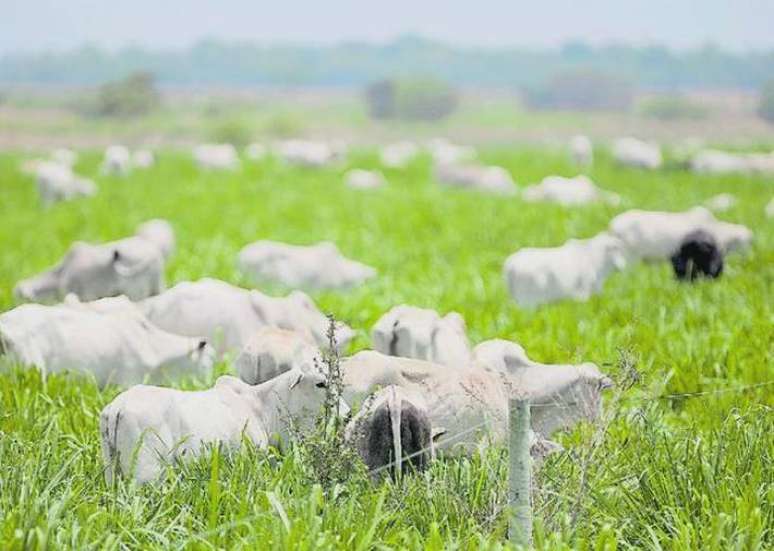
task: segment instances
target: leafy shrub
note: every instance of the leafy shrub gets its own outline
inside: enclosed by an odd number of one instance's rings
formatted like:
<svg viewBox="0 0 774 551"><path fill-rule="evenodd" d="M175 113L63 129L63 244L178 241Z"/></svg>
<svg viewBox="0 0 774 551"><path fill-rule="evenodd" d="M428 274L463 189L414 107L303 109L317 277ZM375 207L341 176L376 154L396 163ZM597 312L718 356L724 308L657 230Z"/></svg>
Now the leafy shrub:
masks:
<svg viewBox="0 0 774 551"><path fill-rule="evenodd" d="M249 128L239 120L234 118L222 120L216 123L211 129L209 133L209 139L216 143L228 143L239 149L247 145L251 140L251 133Z"/></svg>
<svg viewBox="0 0 774 551"><path fill-rule="evenodd" d="M663 120L677 120L692 119L694 120L706 118L708 111L705 107L696 103L685 97L677 95L669 95L655 97L644 100L639 106L639 112L646 117Z"/></svg>
<svg viewBox="0 0 774 551"><path fill-rule="evenodd" d="M369 108L369 112L373 118L386 119L397 118L407 120L422 120L431 121L443 119L448 116L456 109L458 101L456 93L452 87L444 82L432 79L411 79L398 81L390 80L384 80L371 84L366 91L366 97Z"/></svg>
<svg viewBox="0 0 774 551"><path fill-rule="evenodd" d="M296 117L288 113L278 113L269 118L264 129L269 136L279 138L289 138L299 136L302 132L303 126L300 120Z"/></svg>
<svg viewBox="0 0 774 551"><path fill-rule="evenodd" d="M771 123L774 123L774 79L765 84L761 92L758 109L757 111L760 117Z"/></svg>
<svg viewBox="0 0 774 551"><path fill-rule="evenodd" d="M98 91L94 101L93 112L96 116L117 117L138 116L146 114L157 108L160 103L160 96L156 88L154 76L150 73L141 71L130 74L124 79L103 84Z"/></svg>
<svg viewBox="0 0 774 551"><path fill-rule="evenodd" d="M540 87L525 90L525 101L528 106L537 109L592 110L600 111L609 110L616 110L620 111L630 109L633 98L633 89L630 83L617 76L590 70L575 70L557 75Z"/></svg>

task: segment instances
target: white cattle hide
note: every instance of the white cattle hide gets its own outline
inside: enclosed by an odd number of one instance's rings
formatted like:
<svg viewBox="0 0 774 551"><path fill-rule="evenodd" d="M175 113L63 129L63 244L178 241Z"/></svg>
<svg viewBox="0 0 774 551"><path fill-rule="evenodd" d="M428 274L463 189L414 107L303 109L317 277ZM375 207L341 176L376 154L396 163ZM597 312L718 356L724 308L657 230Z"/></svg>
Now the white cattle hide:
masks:
<svg viewBox="0 0 774 551"><path fill-rule="evenodd" d="M103 174L112 175L126 175L130 172L131 166L131 157L128 148L122 145L111 145L106 149L101 169Z"/></svg>
<svg viewBox="0 0 774 551"><path fill-rule="evenodd" d="M346 152L345 147L323 142L304 140L289 140L281 142L275 146L275 154L287 163L294 165L317 168L329 165L342 159Z"/></svg>
<svg viewBox="0 0 774 551"><path fill-rule="evenodd" d="M69 370L93 375L99 385L112 384L127 385L139 383L147 379L159 382L169 382L185 376L205 377L209 375L214 359L214 352L204 339L183 337L165 332L151 324L125 297L108 299L109 304L81 305L72 297L64 304L49 306L25 304L0 315L0 339L2 347L11 360L29 366L37 366L45 375Z"/></svg>
<svg viewBox="0 0 774 551"><path fill-rule="evenodd" d="M729 193L721 193L710 198L705 201L704 204L707 208L715 212L724 212L731 209L736 205L737 201L736 197Z"/></svg>
<svg viewBox="0 0 774 551"><path fill-rule="evenodd" d="M590 239L581 240L571 239L559 247L549 248L527 248L521 249L509 257L504 264L504 276L510 295L520 306L529 308L559 300L568 299L585 301L593 295L601 291L605 281L612 272L622 269L627 265L624 244L618 239L606 233L602 233Z"/></svg>
<svg viewBox="0 0 774 551"><path fill-rule="evenodd" d="M32 171L36 177L37 188L42 204L48 206L60 201L65 201L80 197L88 197L96 194L97 188L93 181L76 176L69 165L49 161L36 161L25 167L25 171Z"/></svg>
<svg viewBox="0 0 774 551"><path fill-rule="evenodd" d="M569 146L571 158L576 165L583 167L590 167L593 163L593 148L591 140L586 135L575 135L570 141Z"/></svg>
<svg viewBox="0 0 774 551"><path fill-rule="evenodd" d="M378 320L372 330L372 345L375 350L384 354L430 361L439 364L462 368L470 364L470 346L466 333L465 321L460 314L453 312L441 317L436 311L405 305L401 305L393 308Z"/></svg>
<svg viewBox="0 0 774 551"><path fill-rule="evenodd" d="M435 164L444 165L466 163L472 162L476 157L476 152L473 147L454 144L443 138L437 138L430 141L426 146L429 151Z"/></svg>
<svg viewBox="0 0 774 551"><path fill-rule="evenodd" d="M321 366L321 355L313 340L308 339L296 332L272 327L265 327L258 330L242 349L234 362L234 366L241 380L252 385L263 383L293 369L299 369L303 371L314 369L316 360Z"/></svg>
<svg viewBox="0 0 774 551"><path fill-rule="evenodd" d="M390 168L404 168L419 154L419 148L415 143L407 141L400 141L383 147L380 152L380 159L383 166Z"/></svg>
<svg viewBox="0 0 774 551"><path fill-rule="evenodd" d="M440 184L449 187L466 189L503 194L513 194L516 190L516 185L508 172L503 168L496 166L466 165L455 164L437 164L435 170L435 177Z"/></svg>
<svg viewBox="0 0 774 551"><path fill-rule="evenodd" d="M174 231L171 225L168 221L161 219L153 219L140 224L136 230L135 235L145 239L156 244L166 260L169 258L175 250L175 245L176 241Z"/></svg>
<svg viewBox="0 0 774 551"><path fill-rule="evenodd" d="M654 170L660 168L663 161L660 147L656 144L646 142L633 138L623 138L616 140L613 146L613 156L618 163L625 166Z"/></svg>
<svg viewBox="0 0 774 551"><path fill-rule="evenodd" d="M50 302L63 299L70 292L86 301L124 294L132 300L139 300L159 293L164 290L164 257L157 244L142 237L135 236L98 245L76 241L56 266L36 276L22 281L16 286L14 293L19 300L34 302Z"/></svg>
<svg viewBox="0 0 774 551"><path fill-rule="evenodd" d="M73 167L77 160L77 153L70 149L64 148L59 148L52 151L51 156L51 160L55 162L66 166Z"/></svg>
<svg viewBox="0 0 774 551"><path fill-rule="evenodd" d="M141 149L134 152L132 156L132 165L137 168L144 169L152 167L155 163L155 157L153 152L145 149Z"/></svg>
<svg viewBox="0 0 774 551"><path fill-rule="evenodd" d="M110 483L116 475L132 477L138 484L158 480L167 464L200 454L208 445L221 444L229 451L239 447L245 438L261 449L271 445L281 446L290 440L289 422L298 421L301 430L307 430L315 415L320 411L325 399L325 381L319 373L293 370L260 385L251 386L231 376L221 376L212 388L202 391L185 391L153 386L138 385L122 393L104 408L100 416L100 431L106 480ZM340 414L347 414L346 404L340 404Z"/></svg>
<svg viewBox="0 0 774 551"><path fill-rule="evenodd" d="M609 227L610 232L625 243L629 256L651 260L659 260L668 259L676 252L685 236L699 230L704 230L714 237L724 253L750 246L753 234L746 226L719 221L705 207L695 207L683 212L671 212L630 210L618 215L611 220Z"/></svg>
<svg viewBox="0 0 774 551"><path fill-rule="evenodd" d="M697 173L717 175L739 173L747 174L752 173L760 173L765 174L774 172L774 153L734 153L709 149L698 152L691 160L690 166L692 170Z"/></svg>
<svg viewBox="0 0 774 551"><path fill-rule="evenodd" d="M347 186L353 189L374 189L384 187L387 183L381 172L358 169L352 169L345 174L344 179Z"/></svg>
<svg viewBox="0 0 774 551"><path fill-rule="evenodd" d="M600 189L586 175L580 175L573 178L567 178L559 176L549 176L543 179L540 184L527 187L523 192L523 198L528 201L549 201L568 206L587 204L597 202L605 202L614 206L620 204L620 196L614 193Z"/></svg>
<svg viewBox="0 0 774 551"><path fill-rule="evenodd" d="M375 269L343 256L336 246L329 241L307 246L292 245L268 240L261 240L245 246L238 255L238 265L240 270L256 282L269 282L278 283L291 288L320 289L342 289L361 284L376 275Z"/></svg>
<svg viewBox="0 0 774 551"><path fill-rule="evenodd" d="M182 282L158 296L144 301L139 305L148 318L158 326L172 333L192 336L204 334L220 353L241 350L262 327L277 327L299 333L320 346L327 345L328 318L319 311L312 300L304 292L294 291L285 297L270 297L255 290L249 291L218 280L204 278L195 282ZM354 336L353 330L339 322L336 333L338 346L343 349Z"/></svg>
<svg viewBox="0 0 774 551"><path fill-rule="evenodd" d="M193 151L193 155L194 159L200 168L212 170L236 170L239 165L239 159L236 150L232 144L202 144L195 147Z"/></svg>

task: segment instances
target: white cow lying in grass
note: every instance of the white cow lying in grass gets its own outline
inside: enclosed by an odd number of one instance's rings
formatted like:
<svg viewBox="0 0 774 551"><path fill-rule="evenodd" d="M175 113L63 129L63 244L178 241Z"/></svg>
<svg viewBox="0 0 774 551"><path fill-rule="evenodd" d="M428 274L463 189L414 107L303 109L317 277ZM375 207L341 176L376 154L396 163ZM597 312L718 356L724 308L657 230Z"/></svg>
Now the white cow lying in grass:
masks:
<svg viewBox="0 0 774 551"><path fill-rule="evenodd" d="M139 300L159 293L165 289L164 264L168 235L163 242L161 232L152 233L144 226L140 226L138 235L112 242L96 245L76 241L56 266L36 276L22 281L16 286L14 293L19 300L35 302L51 302L64 299L67 294L72 293L86 301L123 294L134 300Z"/></svg>
<svg viewBox="0 0 774 551"><path fill-rule="evenodd" d="M353 189L374 189L384 187L387 183L387 182L382 173L377 171L371 171L360 169L352 169L345 174L344 177L345 185Z"/></svg>
<svg viewBox="0 0 774 551"><path fill-rule="evenodd" d="M691 170L697 173L717 175L739 173L774 173L774 153L735 153L709 149L701 151L694 155L690 162Z"/></svg>
<svg viewBox="0 0 774 551"><path fill-rule="evenodd" d="M508 172L503 168L496 166L485 166L469 164L438 164L435 168L435 178L443 186L503 194L513 194L516 190L516 185Z"/></svg>
<svg viewBox="0 0 774 551"><path fill-rule="evenodd" d="M656 144L646 142L633 138L628 137L616 140L613 146L613 156L618 163L624 166L654 170L660 168L663 161L660 147Z"/></svg>
<svg viewBox="0 0 774 551"><path fill-rule="evenodd" d="M214 352L204 339L184 337L168 333L154 326L124 296L81 305L76 299L70 297L66 303L52 306L25 304L0 315L0 340L6 355L12 360L28 366L36 366L45 374L69 370L93 375L99 385L110 383L124 385L140 383L147 379L158 382L168 382L187 376L208 376L214 362Z"/></svg>
<svg viewBox="0 0 774 551"><path fill-rule="evenodd" d="M131 157L129 149L122 145L110 145L105 151L101 170L103 174L110 175L118 175L125 176L131 171Z"/></svg>
<svg viewBox="0 0 774 551"><path fill-rule="evenodd" d="M577 135L570 139L569 145L570 155L575 165L582 167L590 167L593 163L593 146L591 141L586 135Z"/></svg>
<svg viewBox="0 0 774 551"><path fill-rule="evenodd" d="M676 252L685 236L698 230L703 230L712 235L724 253L750 246L753 234L746 226L719 221L705 207L695 207L684 212L672 212L629 210L613 218L609 226L610 232L625 242L629 256L650 260L661 260L668 259Z"/></svg>
<svg viewBox="0 0 774 551"><path fill-rule="evenodd" d="M274 327L265 327L258 330L254 336L245 344L234 362L234 366L241 380L254 385L267 381L285 372L294 369L307 370L314 369L316 360L321 366L321 354L314 341L304 338L303 334Z"/></svg>
<svg viewBox="0 0 774 551"><path fill-rule="evenodd" d="M320 346L327 343L328 318L319 311L312 300L303 292L295 291L284 297L271 297L254 290L249 291L215 279L202 279L195 282L182 282L156 297L152 297L140 303L140 307L149 319L164 330L177 334L192 336L203 335L214 344L219 352L238 351L263 327L276 327L300 333ZM343 349L355 334L345 324L339 324L336 333L339 346Z"/></svg>
<svg viewBox="0 0 774 551"><path fill-rule="evenodd" d="M601 291L605 281L612 272L623 269L626 265L626 256L623 242L607 233L602 233L592 238L583 240L571 239L559 247L549 248L522 248L507 259L504 266L504 276L510 295L522 307L534 307L542 304L565 299L584 300Z"/></svg>
<svg viewBox="0 0 774 551"><path fill-rule="evenodd" d="M384 354L430 361L438 364L456 367L467 367L470 362L470 346L466 333L465 321L460 314L453 312L441 317L436 311L405 305L401 305L393 308L378 320L372 330L372 345L375 350Z"/></svg>
<svg viewBox="0 0 774 551"><path fill-rule="evenodd" d="M527 187L523 192L523 198L528 201L546 201L555 202L567 206L580 205L598 202L605 202L614 206L620 204L620 196L614 193L600 189L586 176L580 175L573 178L567 178L559 176L549 176L543 179L540 184Z"/></svg>
<svg viewBox="0 0 774 551"><path fill-rule="evenodd" d="M323 242L308 246L293 245L267 240L262 240L245 246L240 252L238 258L238 268L256 282L275 282L291 288L320 289L342 289L361 284L376 275L375 269L345 257L332 242Z"/></svg>
<svg viewBox="0 0 774 551"><path fill-rule="evenodd" d="M193 156L195 161L201 169L216 170L236 170L239 166L239 160L236 149L230 144L202 144L195 147L193 151Z"/></svg>
<svg viewBox="0 0 774 551"><path fill-rule="evenodd" d="M405 168L419 153L419 148L415 143L407 141L400 141L383 147L380 152L380 159L383 166L390 168Z"/></svg>
<svg viewBox="0 0 774 551"><path fill-rule="evenodd" d="M97 188L93 181L80 177L73 172L71 166L53 161L34 161L25 167L25 172L31 172L35 175L38 193L43 206L49 206L60 201L65 201L80 197L89 197L96 194Z"/></svg>
<svg viewBox="0 0 774 551"><path fill-rule="evenodd" d="M346 152L345 147L324 142L305 140L289 140L281 142L275 146L275 154L287 163L300 166L317 168L329 165L342 159Z"/></svg>
<svg viewBox="0 0 774 551"><path fill-rule="evenodd" d="M140 484L158 479L167 464L200 454L210 444L222 444L228 449L236 449L246 439L260 449L270 445L281 446L290 440L289 422L296 419L303 430L320 410L326 395L326 383L322 375L314 371L291 370L261 385L251 386L231 376L221 376L212 388L202 391L184 391L152 386L138 385L122 393L104 408L100 416L100 431L106 480L110 483L116 475L131 477ZM342 402L340 412L345 415L349 409Z"/></svg>
<svg viewBox="0 0 774 551"><path fill-rule="evenodd" d="M729 193L722 193L711 197L704 202L704 206L715 212L724 212L731 209L736 205L737 201L736 197Z"/></svg>
<svg viewBox="0 0 774 551"><path fill-rule="evenodd" d="M476 157L476 152L474 148L470 146L464 146L455 144L443 138L437 138L429 141L427 147L435 164L446 165L452 164L469 163L473 161Z"/></svg>

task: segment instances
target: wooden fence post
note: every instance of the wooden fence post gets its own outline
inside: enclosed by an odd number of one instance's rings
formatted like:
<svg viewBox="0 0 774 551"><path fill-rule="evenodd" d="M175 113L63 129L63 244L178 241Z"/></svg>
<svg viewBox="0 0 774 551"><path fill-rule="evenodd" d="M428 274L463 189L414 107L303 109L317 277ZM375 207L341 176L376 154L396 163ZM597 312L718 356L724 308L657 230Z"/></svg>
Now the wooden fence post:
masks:
<svg viewBox="0 0 774 551"><path fill-rule="evenodd" d="M530 450L530 410L529 399L510 398L508 427L509 431L509 485L508 498L510 510L509 521L509 539L515 544L526 546L530 546L532 542L532 520L531 487L532 472Z"/></svg>

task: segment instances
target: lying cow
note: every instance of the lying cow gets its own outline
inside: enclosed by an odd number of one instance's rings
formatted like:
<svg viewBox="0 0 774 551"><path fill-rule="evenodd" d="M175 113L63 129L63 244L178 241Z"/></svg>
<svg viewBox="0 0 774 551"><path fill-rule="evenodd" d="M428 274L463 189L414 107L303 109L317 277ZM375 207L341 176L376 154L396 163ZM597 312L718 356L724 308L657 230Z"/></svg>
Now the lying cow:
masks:
<svg viewBox="0 0 774 551"><path fill-rule="evenodd" d="M342 289L361 284L376 275L375 269L343 256L334 243L322 242L308 246L293 245L267 240L261 240L245 246L240 252L238 258L239 269L254 281L278 283L290 288L319 289Z"/></svg>
<svg viewBox="0 0 774 551"><path fill-rule="evenodd" d="M407 141L400 141L383 147L380 152L380 160L382 165L389 168L404 168L419 154L419 148L415 143Z"/></svg>
<svg viewBox="0 0 774 551"><path fill-rule="evenodd" d="M294 291L285 297L272 297L254 290L249 291L218 280L205 278L195 282L181 282L158 296L142 301L139 306L151 321L166 331L187 336L203 335L213 342L220 353L241 350L262 327L276 327L300 333L310 341L322 346L327 344L328 318L319 311L312 300L304 292ZM355 333L344 324L339 324L336 333L338 345L344 349Z"/></svg>
<svg viewBox="0 0 774 551"><path fill-rule="evenodd" d="M663 162L661 151L658 145L646 142L633 138L628 137L616 140L613 146L613 156L616 161L623 166L653 170L660 168Z"/></svg>
<svg viewBox="0 0 774 551"><path fill-rule="evenodd" d="M293 369L308 370L315 368L315 362L321 361L320 351L314 343L296 332L274 327L265 327L258 330L254 336L246 343L236 358L234 366L241 380L253 385L262 383Z"/></svg>
<svg viewBox="0 0 774 551"><path fill-rule="evenodd" d="M344 177L345 185L350 188L359 190L380 188L386 186L387 182L381 172L358 169L352 169L345 174Z"/></svg>
<svg viewBox="0 0 774 551"><path fill-rule="evenodd" d="M626 256L623 242L609 234L603 232L592 238L583 240L571 239L559 247L549 248L527 248L521 249L509 257L504 264L504 278L511 297L521 306L528 308L564 299L570 299L584 301L602 290L605 281L612 272L623 269L626 265Z"/></svg>
<svg viewBox="0 0 774 551"><path fill-rule="evenodd" d="M546 201L555 202L567 206L580 205L598 202L605 202L614 206L620 204L620 196L614 193L600 189L586 176L580 175L573 178L569 178L558 176L549 176L543 179L540 184L530 186L524 189L522 196L526 201Z"/></svg>
<svg viewBox="0 0 774 551"><path fill-rule="evenodd" d="M236 170L239 166L239 159L236 150L232 144L203 144L196 146L193 150L193 156L195 161L201 169L214 170Z"/></svg>
<svg viewBox="0 0 774 551"><path fill-rule="evenodd" d="M452 165L472 162L476 157L476 152L474 148L470 146L464 146L455 144L443 138L436 138L428 142L427 147L432 157L434 163L441 165Z"/></svg>
<svg viewBox="0 0 774 551"><path fill-rule="evenodd" d="M282 142L275 146L275 154L285 162L289 164L306 167L317 168L332 164L342 159L346 152L343 146L316 141L302 140L295 139Z"/></svg>
<svg viewBox="0 0 774 551"><path fill-rule="evenodd" d="M108 175L118 175L125 176L131 171L131 158L130 151L124 145L110 145L105 151L102 166L102 173Z"/></svg>
<svg viewBox="0 0 774 551"><path fill-rule="evenodd" d="M437 164L435 170L435 178L442 186L505 194L513 194L517 189L509 173L503 168L496 166L485 166L470 164Z"/></svg>
<svg viewBox="0 0 774 551"><path fill-rule="evenodd" d="M678 248L685 237L694 231L703 230L711 234L724 254L731 251L748 247L752 243L753 234L746 226L719 221L704 207L695 207L684 212L672 212L629 210L613 218L609 226L609 231L624 242L630 256L651 260L667 260Z"/></svg>
<svg viewBox="0 0 774 551"><path fill-rule="evenodd" d="M97 188L93 181L80 177L73 172L70 165L49 161L38 161L30 164L30 171L35 175L38 192L42 205L47 207L57 202L70 200L81 197L89 197L96 194Z"/></svg>
<svg viewBox="0 0 774 551"><path fill-rule="evenodd" d="M704 202L705 207L714 212L724 212L731 209L736 205L737 201L736 197L729 193L722 193L711 197Z"/></svg>
<svg viewBox="0 0 774 551"><path fill-rule="evenodd" d="M739 173L745 174L756 173L774 173L774 153L765 154L761 153L734 153L710 149L701 151L694 155L690 162L691 169L696 173L719 175Z"/></svg>
<svg viewBox="0 0 774 551"><path fill-rule="evenodd" d="M68 303L51 306L25 304L0 315L0 341L7 357L24 365L38 367L45 375L70 370L92 375L99 385L113 384L130 385L149 380L159 382L170 382L186 376L205 377L209 375L214 359L214 352L204 339L183 337L165 332L151 324L125 297L99 300L97 305L79 303L70 299Z"/></svg>
<svg viewBox="0 0 774 551"><path fill-rule="evenodd" d="M138 235L112 242L96 245L76 241L56 266L38 275L20 282L13 291L18 300L33 302L54 302L62 299L71 292L85 301L125 294L130 300L139 300L159 293L164 290L164 255L157 242Z"/></svg>
<svg viewBox="0 0 774 551"><path fill-rule="evenodd" d="M582 167L590 167L593 163L593 148L591 140L586 135L576 135L569 142L570 155L575 165Z"/></svg>
<svg viewBox="0 0 774 551"><path fill-rule="evenodd" d="M378 320L372 330L372 346L378 352L390 355L425 360L439 364L463 368L470 364L470 346L466 333L465 321L460 314L453 312L441 317L436 311L405 305L401 305L393 308Z"/></svg>
<svg viewBox="0 0 774 551"><path fill-rule="evenodd" d="M680 280L693 281L699 277L718 278L723 270L723 256L713 236L704 230L697 230L688 234L681 243L677 251L672 255L671 260L675 275Z"/></svg>
<svg viewBox="0 0 774 551"><path fill-rule="evenodd" d="M140 484L157 480L167 464L200 454L207 445L218 444L230 449L237 448L245 438L257 447L282 446L290 440L289 421L296 420L302 428L320 411L326 396L326 383L322 375L314 371L291 370L261 385L251 386L231 376L221 376L212 388L202 391L184 391L144 385L135 386L121 394L104 408L100 416L100 431L106 480L110 483L116 475L130 476ZM343 402L338 408L345 415L349 408Z"/></svg>

